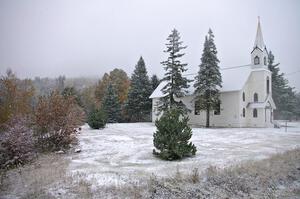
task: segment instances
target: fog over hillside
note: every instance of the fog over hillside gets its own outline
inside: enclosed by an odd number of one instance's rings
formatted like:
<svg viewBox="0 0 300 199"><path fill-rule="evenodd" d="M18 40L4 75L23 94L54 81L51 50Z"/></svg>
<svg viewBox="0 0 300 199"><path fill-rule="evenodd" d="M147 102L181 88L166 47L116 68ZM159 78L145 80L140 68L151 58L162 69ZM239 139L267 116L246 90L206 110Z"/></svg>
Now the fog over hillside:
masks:
<svg viewBox="0 0 300 199"><path fill-rule="evenodd" d="M139 57L143 56L150 74L157 73L161 78L164 72L160 62L166 58L163 52L168 34L175 27L179 30L185 45L187 45L185 60L189 65L189 72L195 72L200 62L203 47L204 37L210 27L214 33L221 67L227 67L248 64L250 60L250 53L253 48L258 15L261 19L263 35L268 49L274 53L276 61L281 63L280 67L282 72L286 73L291 85L300 90L299 69L298 59L300 46L299 10L300 1L294 0L241 1L237 0L223 1L219 0L207 1L192 0L188 1L170 0L161 1L157 0L150 1L132 0L119 1L113 0L109 1L51 0L42 1L34 0L17 1L13 0L1 0L0 5L0 73L3 74L7 68L11 68L21 77L56 77L63 74L69 77L101 77L104 73L116 68L124 69L128 73L132 72Z"/></svg>

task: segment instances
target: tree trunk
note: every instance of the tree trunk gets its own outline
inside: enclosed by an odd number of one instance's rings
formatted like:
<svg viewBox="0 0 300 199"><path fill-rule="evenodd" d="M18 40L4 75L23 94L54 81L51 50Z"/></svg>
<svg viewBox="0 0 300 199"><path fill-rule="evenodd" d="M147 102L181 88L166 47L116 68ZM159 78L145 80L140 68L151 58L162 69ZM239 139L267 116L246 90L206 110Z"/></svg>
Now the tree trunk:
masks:
<svg viewBox="0 0 300 199"><path fill-rule="evenodd" d="M206 113L206 128L209 128L210 126L210 110L211 109L207 108Z"/></svg>

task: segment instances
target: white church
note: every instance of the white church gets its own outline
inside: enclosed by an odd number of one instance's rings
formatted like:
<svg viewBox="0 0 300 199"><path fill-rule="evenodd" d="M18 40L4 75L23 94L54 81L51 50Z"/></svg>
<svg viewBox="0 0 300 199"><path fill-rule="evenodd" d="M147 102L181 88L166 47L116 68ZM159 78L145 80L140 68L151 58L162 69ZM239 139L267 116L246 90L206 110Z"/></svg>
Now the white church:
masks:
<svg viewBox="0 0 300 199"><path fill-rule="evenodd" d="M219 109L210 112L210 125L216 127L273 127L273 111L276 107L272 98L272 88L271 73L268 69L267 63L268 53L264 42L260 24L260 22L258 22L257 32L253 49L251 53L251 64L245 65L239 67L225 68L220 70L222 77L222 85L220 98L221 102ZM190 125L205 126L206 120L206 112L198 110L195 104L193 83L191 83L188 94L184 97L180 99L191 111L188 115L190 119ZM165 82L161 82L151 95L152 103L152 123L158 118L157 102L164 96L161 90L166 84Z"/></svg>

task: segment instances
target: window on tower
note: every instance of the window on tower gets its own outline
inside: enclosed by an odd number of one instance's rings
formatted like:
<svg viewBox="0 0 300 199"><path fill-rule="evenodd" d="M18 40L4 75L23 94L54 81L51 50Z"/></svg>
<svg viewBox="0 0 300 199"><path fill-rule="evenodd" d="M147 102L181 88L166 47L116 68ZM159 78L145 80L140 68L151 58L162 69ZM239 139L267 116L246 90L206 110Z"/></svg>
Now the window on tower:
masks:
<svg viewBox="0 0 300 199"><path fill-rule="evenodd" d="M265 56L264 59L264 65L267 65L267 60Z"/></svg>
<svg viewBox="0 0 300 199"><path fill-rule="evenodd" d="M244 118L245 116L245 108L243 108L243 113L242 114Z"/></svg>
<svg viewBox="0 0 300 199"><path fill-rule="evenodd" d="M244 103L245 100L245 93L243 91L242 97Z"/></svg>
<svg viewBox="0 0 300 199"><path fill-rule="evenodd" d="M258 102L258 94L256 93L254 93L254 102Z"/></svg>
<svg viewBox="0 0 300 199"><path fill-rule="evenodd" d="M270 84L269 86L270 82L269 77L267 77L266 86L267 86L266 90L267 88L267 94L271 93L270 92Z"/></svg>
<svg viewBox="0 0 300 199"><path fill-rule="evenodd" d="M260 64L260 60L258 56L257 55L254 59L254 63L255 65L259 65Z"/></svg>

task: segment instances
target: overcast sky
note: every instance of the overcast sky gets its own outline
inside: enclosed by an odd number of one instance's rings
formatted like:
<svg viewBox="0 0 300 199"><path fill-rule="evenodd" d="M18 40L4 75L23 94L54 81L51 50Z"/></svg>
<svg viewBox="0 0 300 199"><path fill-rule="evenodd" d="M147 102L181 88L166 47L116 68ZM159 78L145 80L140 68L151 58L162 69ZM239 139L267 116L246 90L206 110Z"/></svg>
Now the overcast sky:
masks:
<svg viewBox="0 0 300 199"><path fill-rule="evenodd" d="M173 28L178 29L184 42L188 47L185 51L184 61L188 63L189 72L197 72L203 47L204 38L209 28L213 29L221 67L226 67L242 65L250 63L250 53L253 48L257 25L257 17L260 16L264 39L268 49L273 51L277 62L281 63L280 67L281 71L286 73L291 85L296 86L300 91L300 67L299 63L300 49L300 0L294 0L234 0L230 1L172 0L86 0L0 0L0 73L4 74L7 68L11 68L21 77L47 76L52 77L64 74L68 77L87 76L100 77L114 68L121 68L130 74L134 69L134 67L140 56L144 57L149 74L158 74L161 78L164 72L160 62L167 58L163 52L167 37Z"/></svg>

